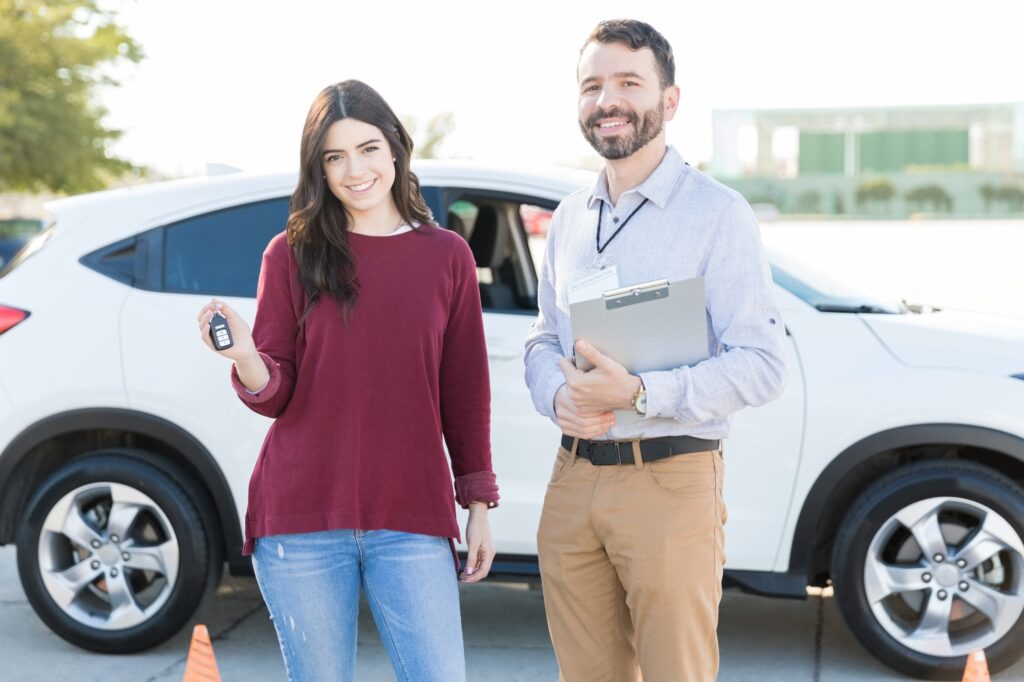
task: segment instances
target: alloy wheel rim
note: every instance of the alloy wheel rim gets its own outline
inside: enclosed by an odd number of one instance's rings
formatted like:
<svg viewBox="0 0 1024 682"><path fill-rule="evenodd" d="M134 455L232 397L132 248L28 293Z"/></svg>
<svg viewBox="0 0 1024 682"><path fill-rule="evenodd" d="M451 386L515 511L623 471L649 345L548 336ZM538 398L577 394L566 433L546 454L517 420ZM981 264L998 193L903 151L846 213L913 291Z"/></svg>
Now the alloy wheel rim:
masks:
<svg viewBox="0 0 1024 682"><path fill-rule="evenodd" d="M1003 516L979 502L959 497L933 497L905 506L881 525L870 543L864 566L864 592L872 612L883 629L903 646L920 653L940 657L957 657L988 647L1001 639L1017 622L1024 611L1024 545L1020 536Z"/></svg>
<svg viewBox="0 0 1024 682"><path fill-rule="evenodd" d="M124 630L146 622L166 603L177 581L180 559L178 541L167 516L150 497L130 486L111 482L97 482L81 486L64 495L49 511L40 532L38 547L39 570L48 595L68 616L88 627L109 631Z"/></svg>

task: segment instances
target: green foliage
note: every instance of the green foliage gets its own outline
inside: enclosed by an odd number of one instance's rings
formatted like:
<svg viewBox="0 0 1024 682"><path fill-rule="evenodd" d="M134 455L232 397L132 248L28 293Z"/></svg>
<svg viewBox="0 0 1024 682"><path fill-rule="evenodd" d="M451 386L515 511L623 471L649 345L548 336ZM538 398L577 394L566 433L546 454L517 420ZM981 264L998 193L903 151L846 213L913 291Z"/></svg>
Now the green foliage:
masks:
<svg viewBox="0 0 1024 682"><path fill-rule="evenodd" d="M1024 189L1014 185L995 186L987 183L979 186L979 191L983 198L986 210L989 210L993 202L1005 202L1008 209L1018 211L1024 209Z"/></svg>
<svg viewBox="0 0 1024 682"><path fill-rule="evenodd" d="M26 238L37 233L42 230L43 224L42 220L28 219L4 219L0 221L0 240L10 240L22 238Z"/></svg>
<svg viewBox="0 0 1024 682"><path fill-rule="evenodd" d="M951 212L953 208L953 201L951 196L941 186L934 184L930 184L917 187L907 192L905 196L906 201L920 208L927 204L933 207L935 211L947 212Z"/></svg>
<svg viewBox="0 0 1024 682"><path fill-rule="evenodd" d="M886 178L874 178L865 181L858 186L855 195L858 207L877 202L887 204L895 196L895 189L892 183Z"/></svg>
<svg viewBox="0 0 1024 682"><path fill-rule="evenodd" d="M837 215L841 215L845 213L845 207L842 195L838 192L833 195L833 208L832 212Z"/></svg>
<svg viewBox="0 0 1024 682"><path fill-rule="evenodd" d="M36 191L44 189L71 193L99 189L111 178L133 169L128 162L113 157L107 148L122 132L104 127L102 120L106 112L95 100L97 87L117 86L109 67L123 60L138 62L142 57L142 50L115 21L113 13L99 8L97 2L18 0L0 0L0 131L0 191Z"/></svg>
<svg viewBox="0 0 1024 682"><path fill-rule="evenodd" d="M455 129L454 118L452 112L442 112L430 118L421 131L418 122L412 117L402 117L402 122L414 140L414 157L424 159L437 158L439 148L445 139Z"/></svg>
<svg viewBox="0 0 1024 682"><path fill-rule="evenodd" d="M797 212L802 213L819 213L821 210L821 203L822 197L820 192L814 189L802 192L797 199Z"/></svg>
<svg viewBox="0 0 1024 682"><path fill-rule="evenodd" d="M972 169L969 163L962 161L957 162L930 164L909 164L903 167L903 172L910 174L949 173L957 173L970 172Z"/></svg>

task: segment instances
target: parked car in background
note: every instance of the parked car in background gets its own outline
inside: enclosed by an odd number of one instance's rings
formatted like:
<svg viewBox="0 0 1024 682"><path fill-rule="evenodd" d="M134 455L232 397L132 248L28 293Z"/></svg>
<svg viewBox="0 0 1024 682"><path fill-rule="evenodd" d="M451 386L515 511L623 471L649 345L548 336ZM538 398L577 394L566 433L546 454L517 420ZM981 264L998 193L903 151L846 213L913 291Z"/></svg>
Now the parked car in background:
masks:
<svg viewBox="0 0 1024 682"><path fill-rule="evenodd" d="M229 386L227 366L196 339L195 311L213 295L224 299L252 322L261 252L284 226L295 175L232 175L143 186L59 200L47 206L55 221L0 271L0 543L16 543L21 584L36 613L55 633L80 646L102 652L133 652L161 643L182 627L216 586L225 565L233 575L252 572L240 551L249 474L271 421L246 409ZM967 652L984 648L993 669L1009 666L1024 649L1024 323L944 311L922 314L851 287L781 253L771 253L775 293L786 324L790 375L787 389L776 402L737 413L726 447L727 584L764 595L803 598L808 586L832 585L847 624L873 655L906 674L958 678ZM415 166L427 202L439 222L467 240L476 260L490 363L494 467L502 488L502 504L490 520L497 549L494 576L537 577L535 534L543 495L560 435L552 422L536 415L523 379L523 341L536 316L537 278L523 206L552 210L565 195L594 181L592 174L563 171L519 172L464 163L422 161ZM651 478L651 495L671 495Z"/></svg>
<svg viewBox="0 0 1024 682"><path fill-rule="evenodd" d="M522 204L520 207L521 216L528 235L532 237L546 237L551 220L553 211L551 209L534 206L527 204Z"/></svg>
<svg viewBox="0 0 1024 682"><path fill-rule="evenodd" d="M10 261L14 256L27 242L31 237L43 229L43 221L36 219L5 219L0 221L0 268Z"/></svg>

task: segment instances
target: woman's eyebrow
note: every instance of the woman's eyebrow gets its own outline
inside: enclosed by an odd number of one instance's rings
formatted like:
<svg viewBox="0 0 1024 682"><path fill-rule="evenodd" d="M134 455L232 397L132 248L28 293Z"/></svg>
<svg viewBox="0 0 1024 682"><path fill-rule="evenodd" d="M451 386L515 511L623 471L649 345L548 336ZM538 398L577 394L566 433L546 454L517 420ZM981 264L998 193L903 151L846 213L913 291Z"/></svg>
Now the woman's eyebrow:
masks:
<svg viewBox="0 0 1024 682"><path fill-rule="evenodd" d="M381 139L372 139L359 144L355 149L359 149L373 143L381 143ZM343 153L344 150L338 149L326 149L322 151L322 155L326 155L332 153Z"/></svg>

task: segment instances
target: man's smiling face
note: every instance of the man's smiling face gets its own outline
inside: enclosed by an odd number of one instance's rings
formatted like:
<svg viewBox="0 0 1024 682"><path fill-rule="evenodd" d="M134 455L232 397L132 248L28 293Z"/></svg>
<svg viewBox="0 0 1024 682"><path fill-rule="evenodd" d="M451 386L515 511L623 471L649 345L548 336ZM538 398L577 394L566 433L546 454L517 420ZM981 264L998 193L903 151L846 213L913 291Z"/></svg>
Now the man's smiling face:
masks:
<svg viewBox="0 0 1024 682"><path fill-rule="evenodd" d="M634 51L622 43L605 43L593 41L583 49L578 67L579 95L578 111L580 128L587 140L602 157L613 160L629 157L647 144L663 130L665 119L665 90L661 84L654 54L648 47Z"/></svg>

